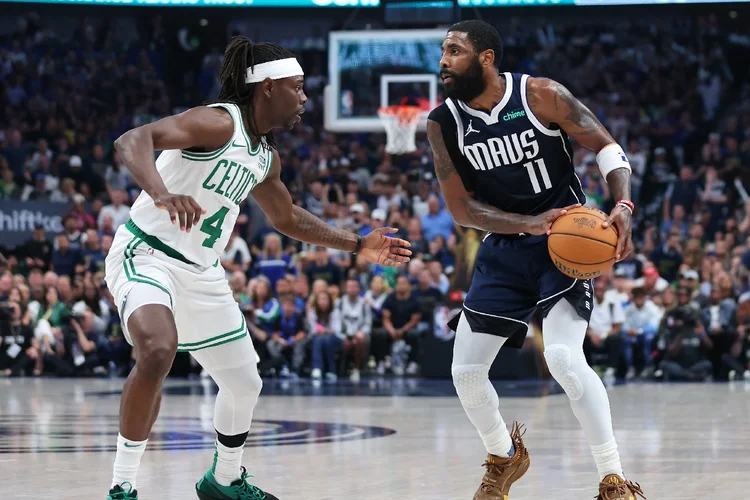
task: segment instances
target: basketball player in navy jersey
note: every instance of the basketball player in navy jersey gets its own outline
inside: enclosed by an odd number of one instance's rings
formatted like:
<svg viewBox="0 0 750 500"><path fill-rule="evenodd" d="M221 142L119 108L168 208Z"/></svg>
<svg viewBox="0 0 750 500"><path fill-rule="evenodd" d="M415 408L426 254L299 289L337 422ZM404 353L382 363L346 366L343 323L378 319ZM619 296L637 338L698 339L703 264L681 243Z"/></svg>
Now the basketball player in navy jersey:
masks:
<svg viewBox="0 0 750 500"><path fill-rule="evenodd" d="M630 165L622 150L591 112L562 85L548 79L498 72L504 49L498 32L489 24L474 20L457 23L449 29L442 46L441 75L445 84L446 102L431 112L427 127L437 176L449 210L458 224L487 232L478 253L473 281L461 312L450 324L456 331L452 375L459 399L487 448L486 474L473 500L507 500L510 486L527 471L530 461L517 423L510 434L498 410L498 396L488 378L489 368L503 344L521 347L533 312L539 309L543 317L545 356L550 372L565 390L590 446L600 475L599 500L635 500L636 495L645 498L639 486L624 478L613 430L607 393L599 377L586 363L582 347L591 313L593 285L590 280L569 278L556 269L549 256L546 243L552 222L568 210L585 202L585 196L574 170L569 137L597 153L597 163L617 202L605 225L613 225L619 235L616 254L619 261L632 250L631 236Z"/></svg>

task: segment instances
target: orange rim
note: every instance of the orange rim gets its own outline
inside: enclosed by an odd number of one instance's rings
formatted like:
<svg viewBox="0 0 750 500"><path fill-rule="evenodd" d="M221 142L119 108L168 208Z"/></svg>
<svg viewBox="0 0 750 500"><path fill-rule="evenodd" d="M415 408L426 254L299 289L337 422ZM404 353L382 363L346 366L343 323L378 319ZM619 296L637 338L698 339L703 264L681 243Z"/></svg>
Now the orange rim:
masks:
<svg viewBox="0 0 750 500"><path fill-rule="evenodd" d="M397 118L400 123L405 124L412 123L418 121L422 112L422 108L418 106L398 105L393 106L388 106L379 108L379 114L382 116L393 116Z"/></svg>

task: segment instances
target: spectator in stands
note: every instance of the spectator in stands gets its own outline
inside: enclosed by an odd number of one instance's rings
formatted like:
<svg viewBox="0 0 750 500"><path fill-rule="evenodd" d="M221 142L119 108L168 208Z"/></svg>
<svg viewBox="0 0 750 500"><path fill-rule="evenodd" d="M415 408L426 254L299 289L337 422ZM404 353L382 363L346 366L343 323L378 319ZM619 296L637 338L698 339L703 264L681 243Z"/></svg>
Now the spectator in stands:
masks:
<svg viewBox="0 0 750 500"><path fill-rule="evenodd" d="M680 240L680 232L679 228L673 228L670 232L668 240L664 245L657 248L650 254L649 258L653 263L659 275L663 277L666 282L675 281L683 261Z"/></svg>
<svg viewBox="0 0 750 500"><path fill-rule="evenodd" d="M130 175L121 158L119 151L114 151L113 156L113 163L107 166L104 175L108 193L115 191L126 191L132 183Z"/></svg>
<svg viewBox="0 0 750 500"><path fill-rule="evenodd" d="M99 336L108 336L109 332L110 318L111 312L108 303L100 294L100 289L98 285L94 283L92 279L84 280L83 290L83 294L80 300L74 304L71 311L74 316L80 317L87 311L91 313L91 332Z"/></svg>
<svg viewBox="0 0 750 500"><path fill-rule="evenodd" d="M441 262L434 260L427 263L427 269L429 270L432 281L432 286L436 288L443 295L447 295L450 287L450 282L446 275L443 272L443 266Z"/></svg>
<svg viewBox="0 0 750 500"><path fill-rule="evenodd" d="M411 244L412 258L422 259L425 254L429 253L429 242L423 238L421 220L415 217L409 220L407 228L407 233L406 238Z"/></svg>
<svg viewBox="0 0 750 500"><path fill-rule="evenodd" d="M727 215L727 208L728 194L726 182L719 177L717 170L712 166L708 166L705 171L705 178L703 190L701 196L704 206L710 215L710 221L706 229L706 237L712 239L714 235L719 229L721 223Z"/></svg>
<svg viewBox="0 0 750 500"><path fill-rule="evenodd" d="M678 235L680 240L682 240L687 236L689 228L685 210L683 205L675 204L672 209L672 214L670 219L665 219L662 224L661 229L661 233L662 237L667 237L667 235L674 234L674 231L670 231L674 228Z"/></svg>
<svg viewBox="0 0 750 500"><path fill-rule="evenodd" d="M251 263L251 255L246 242L239 235L239 229L235 227L231 234L226 247L220 258L221 263L229 277L235 271L247 272ZM272 283L271 286L274 287L276 283Z"/></svg>
<svg viewBox="0 0 750 500"><path fill-rule="evenodd" d="M75 274L83 272L85 268L85 263L80 248L70 248L70 244L68 238L65 234L59 234L56 240L57 244L57 248L53 251L51 261L51 269L61 276L72 276Z"/></svg>
<svg viewBox="0 0 750 500"><path fill-rule="evenodd" d="M85 207L85 197L79 193L75 193L72 198L74 204L73 206L66 216L76 219L76 229L80 231L84 231L88 229L96 229L97 225L96 220L93 215L88 212ZM112 225L113 220L111 216L105 216L103 223L98 229L100 235L105 234L114 235L114 229Z"/></svg>
<svg viewBox="0 0 750 500"><path fill-rule="evenodd" d="M304 208L305 208L310 212L319 217L323 217L324 208L328 201L324 197L324 189L323 185L319 179L315 179L310 185L310 189L305 198Z"/></svg>
<svg viewBox="0 0 750 500"><path fill-rule="evenodd" d="M261 276L253 279L249 285L253 311L254 324L259 328L269 334L273 331L273 327L280 312L280 305L277 299L273 295L270 282L267 278Z"/></svg>
<svg viewBox="0 0 750 500"><path fill-rule="evenodd" d="M20 300L0 303L0 374L7 377L25 374L31 374L40 358L37 340L29 323L28 317L25 313L25 309ZM37 369L35 375L41 374Z"/></svg>
<svg viewBox="0 0 750 500"><path fill-rule="evenodd" d="M334 381L338 378L335 359L336 351L341 342L339 334L334 328L341 323L337 311L333 306L333 302L329 293L325 290L314 293L311 306L308 310L307 318L309 337L311 345L312 359L312 380L320 380L324 372L327 380Z"/></svg>
<svg viewBox="0 0 750 500"><path fill-rule="evenodd" d="M105 271L105 260L107 253L104 252L100 244L99 237L95 229L90 229L86 231L87 235L86 240L81 253L86 271L93 274ZM110 247L111 245L111 237L110 239Z"/></svg>
<svg viewBox="0 0 750 500"><path fill-rule="evenodd" d="M345 283L345 294L336 300L335 307L340 324L335 327L336 331L343 336L343 351L342 355L346 356L351 352L353 359L353 367L350 374L351 381L358 381L363 364L372 327L372 311L366 299L360 295L361 289L358 280L349 278Z"/></svg>
<svg viewBox="0 0 750 500"><path fill-rule="evenodd" d="M306 275L300 274L294 278L292 285L292 289L295 299L297 311L302 313L306 312L307 298L310 294L310 287Z"/></svg>
<svg viewBox="0 0 750 500"><path fill-rule="evenodd" d="M292 264L291 257L284 252L282 246L282 238L276 233L271 232L266 235L264 239L262 252L258 256L254 265L254 272L256 276L265 276L269 281L273 289L275 289L277 281L288 274L296 274L296 270Z"/></svg>
<svg viewBox="0 0 750 500"><path fill-rule="evenodd" d="M594 360L594 354L603 355L606 368L605 377L614 377L619 367L623 350L623 343L621 335L621 331L625 318L620 302L605 301L605 293L608 283L600 278L594 289L595 300L593 302L593 307L591 317L584 341L584 353L590 366L597 364Z"/></svg>
<svg viewBox="0 0 750 500"><path fill-rule="evenodd" d="M738 308L736 317L737 327L737 335L728 353L723 354L722 360L730 382L741 376L745 381L750 381L750 327L750 300L745 299L740 302Z"/></svg>
<svg viewBox="0 0 750 500"><path fill-rule="evenodd" d="M670 219L670 215L674 214L674 207L680 205L683 209L687 218L693 215L696 206L700 198L698 187L693 176L693 169L689 166L683 166L680 170L679 179L674 180L669 186L665 194L663 206L663 217L666 222Z"/></svg>
<svg viewBox="0 0 750 500"><path fill-rule="evenodd" d="M664 358L660 366L665 380L688 380L692 381L709 379L712 370L712 364L708 357L708 352L711 348L711 342L698 320L698 313L691 306L683 305L671 312L667 323L669 343Z"/></svg>
<svg viewBox="0 0 750 500"><path fill-rule="evenodd" d="M82 249L87 237L86 233L84 232L86 228L80 228L76 217L68 213L63 219L64 231L61 235L64 235L68 243L68 247L72 250L80 250ZM59 239L55 239L55 249L59 249Z"/></svg>
<svg viewBox="0 0 750 500"><path fill-rule="evenodd" d="M367 235L371 231L385 226L385 222L387 217L387 212L381 209L377 208L372 210L370 218L370 223L360 231L360 235L363 236Z"/></svg>
<svg viewBox="0 0 750 500"><path fill-rule="evenodd" d="M377 373L383 375L385 367L382 361L391 346L392 372L399 376L403 375L405 366L407 372L411 375L417 374L419 369L417 364L419 345L419 334L416 329L421 317L420 305L412 293L412 287L408 280L405 276L400 276L397 281L395 292L389 295L383 304L383 329L373 332L372 348L378 362Z"/></svg>
<svg viewBox="0 0 750 500"><path fill-rule="evenodd" d="M306 272L308 279L312 282L321 279L330 284L338 285L342 278L342 272L340 268L331 262L330 256L327 248L323 246L315 246L314 261L308 268Z"/></svg>
<svg viewBox="0 0 750 500"><path fill-rule="evenodd" d="M93 314L87 310L83 315L68 318L70 323L55 329L56 340L53 350L48 350L43 357L45 370L63 377L78 375L86 375L94 373L95 368L99 374L104 373L97 351L96 336L92 331L93 321Z"/></svg>
<svg viewBox="0 0 750 500"><path fill-rule="evenodd" d="M612 302L619 302L624 309L630 304L631 297L630 282L625 268L616 268L614 271L613 286L605 291L605 300Z"/></svg>
<svg viewBox="0 0 750 500"><path fill-rule="evenodd" d="M430 273L427 269L423 268L419 273L416 287L412 292L417 302L420 306L421 317L418 329L421 333L428 330L432 327L434 318L434 310L443 300L444 296L432 283L432 279Z"/></svg>
<svg viewBox="0 0 750 500"><path fill-rule="evenodd" d="M669 287L669 283L665 278L660 277L659 272L654 266L653 263L649 262L644 267L642 277L637 279L633 282L633 287L639 287L644 289L649 297L654 298L654 296L662 293Z"/></svg>
<svg viewBox="0 0 750 500"><path fill-rule="evenodd" d="M433 195L428 199L428 213L423 216L421 220L421 224L423 231L425 240L432 241L438 236L442 236L445 241L454 233L455 223L451 215L448 210L440 207L440 203L437 197Z"/></svg>
<svg viewBox="0 0 750 500"><path fill-rule="evenodd" d="M113 221L112 225L115 230L127 222L130 216L130 208L125 203L129 197L125 191L117 190L113 190L111 194L111 204L105 206L100 210L97 222L99 226L103 225L103 220L105 216L109 215L112 217Z"/></svg>
<svg viewBox="0 0 750 500"><path fill-rule="evenodd" d="M59 203L71 203L75 194L75 184L73 180L68 178L64 178L60 183L59 189L53 190L49 201Z"/></svg>
<svg viewBox="0 0 750 500"><path fill-rule="evenodd" d="M658 307L648 298L644 289L635 287L632 291L632 302L624 310L625 319L623 324L624 344L624 353L626 364L628 368L628 378L632 378L637 372L642 378L648 375L646 370L651 358L652 344L657 332L662 315ZM638 355L634 356L634 347Z"/></svg>
<svg viewBox="0 0 750 500"><path fill-rule="evenodd" d="M275 321L272 335L267 344L267 348L272 357L283 356L284 362L281 372L282 378L292 375L299 376L305 358L306 336L303 314L296 309L294 295L286 294L280 297L281 311ZM288 366L292 367L291 372Z"/></svg>
<svg viewBox="0 0 750 500"><path fill-rule="evenodd" d="M35 268L45 270L49 267L52 256L52 245L46 237L45 232L44 225L38 222L34 227L32 238L25 243L21 252L23 254L25 263L28 269Z"/></svg>
<svg viewBox="0 0 750 500"><path fill-rule="evenodd" d="M724 298L721 289L717 287L712 287L709 298L709 305L701 310L699 318L710 339L711 347L709 358L713 365L714 376L718 377L722 368L721 361L724 355L728 353L736 339L736 318L737 306L735 300L728 297Z"/></svg>

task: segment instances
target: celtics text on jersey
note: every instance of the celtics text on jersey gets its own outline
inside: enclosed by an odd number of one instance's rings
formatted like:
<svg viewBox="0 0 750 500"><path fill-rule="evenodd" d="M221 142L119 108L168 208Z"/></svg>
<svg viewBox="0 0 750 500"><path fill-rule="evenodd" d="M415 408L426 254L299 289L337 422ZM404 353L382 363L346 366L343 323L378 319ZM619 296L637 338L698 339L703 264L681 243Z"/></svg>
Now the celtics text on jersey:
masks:
<svg viewBox="0 0 750 500"><path fill-rule="evenodd" d="M190 196L206 211L199 223L191 232L181 231L179 225L171 223L169 213L156 207L152 198L143 190L132 206L129 225L146 234L156 238L182 256L186 261L204 267L212 266L224 250L239 215L239 205L270 172L273 159L272 150L266 145L265 140L254 148L244 127L241 112L237 105L229 103L211 104L210 106L223 108L231 114L234 124L234 132L230 140L221 148L213 152L199 153L182 150L164 150L156 161L156 167L168 191L172 193Z"/></svg>

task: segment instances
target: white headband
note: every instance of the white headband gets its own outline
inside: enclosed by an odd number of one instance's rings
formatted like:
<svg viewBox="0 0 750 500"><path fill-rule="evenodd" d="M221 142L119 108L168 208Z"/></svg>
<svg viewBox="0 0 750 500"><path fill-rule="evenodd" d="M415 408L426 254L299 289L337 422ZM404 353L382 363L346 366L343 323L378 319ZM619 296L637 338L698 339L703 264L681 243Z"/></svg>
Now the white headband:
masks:
<svg viewBox="0 0 750 500"><path fill-rule="evenodd" d="M305 75L302 69L296 58L288 58L257 64L252 68L247 69L245 83L256 83L261 82L267 78L270 78L275 80L295 76Z"/></svg>

